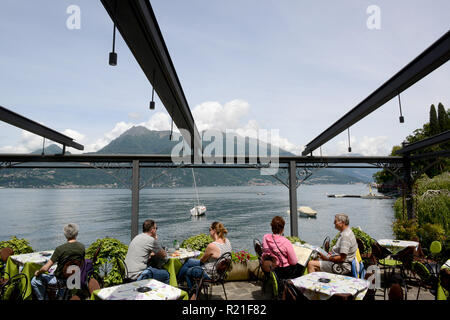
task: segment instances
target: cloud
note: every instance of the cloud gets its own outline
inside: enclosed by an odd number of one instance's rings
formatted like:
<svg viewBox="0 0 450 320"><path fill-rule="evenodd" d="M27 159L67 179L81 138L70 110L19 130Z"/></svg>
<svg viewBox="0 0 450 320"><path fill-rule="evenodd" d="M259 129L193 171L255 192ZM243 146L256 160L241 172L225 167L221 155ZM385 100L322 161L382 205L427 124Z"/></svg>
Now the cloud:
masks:
<svg viewBox="0 0 450 320"><path fill-rule="evenodd" d="M21 132L21 136L19 144L16 146L5 146L0 148L0 152L5 153L29 153L34 151L38 149L42 149L43 143L43 139L44 138L27 131L23 130ZM47 139L45 145L47 146L49 142Z"/></svg>
<svg viewBox="0 0 450 320"><path fill-rule="evenodd" d="M373 137L363 136L360 142L356 137L352 136L350 138L350 145L352 149L352 153L356 153L361 154L365 156L385 156L391 152L388 145L388 136L379 136ZM348 154L348 140L342 140L338 141L335 148L331 147L332 151L335 150L334 154Z"/></svg>

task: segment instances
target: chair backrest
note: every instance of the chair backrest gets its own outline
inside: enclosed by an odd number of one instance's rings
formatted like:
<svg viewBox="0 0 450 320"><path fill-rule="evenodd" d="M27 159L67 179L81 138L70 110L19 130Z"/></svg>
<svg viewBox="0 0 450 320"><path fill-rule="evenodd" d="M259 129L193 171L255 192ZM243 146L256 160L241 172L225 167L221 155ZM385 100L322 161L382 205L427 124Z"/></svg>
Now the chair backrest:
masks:
<svg viewBox="0 0 450 320"><path fill-rule="evenodd" d="M356 239L356 240L358 247L360 253L366 252L365 251L365 246L361 239L357 238Z"/></svg>
<svg viewBox="0 0 450 320"><path fill-rule="evenodd" d="M397 283L393 283L389 289L388 295L388 299L394 301L400 300L404 300L404 293L401 285Z"/></svg>
<svg viewBox="0 0 450 320"><path fill-rule="evenodd" d="M224 280L227 273L231 265L231 254L230 252L226 252L219 257L215 264L213 272L213 280L215 281L219 281Z"/></svg>
<svg viewBox="0 0 450 320"><path fill-rule="evenodd" d="M100 243L100 244L96 250L94 254L92 260L92 262L95 266L96 261L101 249L102 245L102 243Z"/></svg>
<svg viewBox="0 0 450 320"><path fill-rule="evenodd" d="M116 263L118 267L118 269L122 278L122 280L128 279L128 269L126 264L124 260L119 257L116 257Z"/></svg>
<svg viewBox="0 0 450 320"><path fill-rule="evenodd" d="M428 269L425 265L418 261L413 261L412 264L412 271L417 275L418 275L421 280L426 281L430 279L431 275L430 271Z"/></svg>
<svg viewBox="0 0 450 320"><path fill-rule="evenodd" d="M435 254L436 254L440 253L442 249L442 245L441 244L439 241L433 241L430 246L430 253L434 255Z"/></svg>
<svg viewBox="0 0 450 320"><path fill-rule="evenodd" d="M260 241L258 239L254 239L253 242L255 252L258 258L260 258L262 256L263 252L262 246Z"/></svg>
<svg viewBox="0 0 450 320"><path fill-rule="evenodd" d="M0 296L0 300L5 300L14 301L23 300L27 289L28 283L28 279L25 274L19 273L8 280L8 282L1 287Z"/></svg>
<svg viewBox="0 0 450 320"><path fill-rule="evenodd" d="M101 288L99 282L94 278L92 278L89 280L88 287L89 292L92 296L92 293L96 290L100 289Z"/></svg>
<svg viewBox="0 0 450 320"><path fill-rule="evenodd" d="M1 260L5 263L7 262L9 256L14 255L14 250L12 248L6 247L4 249L3 247L0 251Z"/></svg>
<svg viewBox="0 0 450 320"><path fill-rule="evenodd" d="M372 255L378 260L383 259L390 255L391 253L391 251L380 245L378 242L374 241L371 246L372 251Z"/></svg>
<svg viewBox="0 0 450 320"><path fill-rule="evenodd" d="M394 255L393 254L393 258L402 262L403 267L409 270L412 268L412 263L416 254L416 247L414 246L408 246L400 251Z"/></svg>
<svg viewBox="0 0 450 320"><path fill-rule="evenodd" d="M330 238L327 236L326 236L323 242L322 247L326 252L329 252L330 242Z"/></svg>
<svg viewBox="0 0 450 320"><path fill-rule="evenodd" d="M296 288L292 282L291 280L286 280L282 283L284 283L284 288L282 296L282 300L291 300L296 301L298 297L297 289Z"/></svg>
<svg viewBox="0 0 450 320"><path fill-rule="evenodd" d="M77 271L73 269L70 271L68 270L70 266L76 266L81 270L83 266L84 261L82 260L75 259L71 259L64 263L64 264L61 275L63 279L67 279L68 278L76 272Z"/></svg>

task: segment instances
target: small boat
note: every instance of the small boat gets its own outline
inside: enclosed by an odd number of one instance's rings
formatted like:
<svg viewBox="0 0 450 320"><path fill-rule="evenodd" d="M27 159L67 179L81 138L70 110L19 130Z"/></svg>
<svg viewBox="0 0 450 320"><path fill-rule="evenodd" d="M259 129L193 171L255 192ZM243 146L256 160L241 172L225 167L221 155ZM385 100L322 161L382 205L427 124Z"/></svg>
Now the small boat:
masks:
<svg viewBox="0 0 450 320"><path fill-rule="evenodd" d="M309 207L305 206L301 206L296 210L299 212L299 216L301 217L316 218L317 212ZM290 215L290 211L288 208L287 213L288 214Z"/></svg>
<svg viewBox="0 0 450 320"><path fill-rule="evenodd" d="M346 196L345 194L327 194L328 197L338 198L342 198Z"/></svg>
<svg viewBox="0 0 450 320"><path fill-rule="evenodd" d="M198 205L196 206L190 210L191 215L194 216L201 216L205 214L206 212L206 207L203 205Z"/></svg>
<svg viewBox="0 0 450 320"><path fill-rule="evenodd" d="M196 205L190 210L190 214L193 216L200 216L205 215L206 211L206 206L200 204L199 199L198 193L197 189L195 176L193 168L191 168L192 170L193 180L196 193L197 201L197 205Z"/></svg>
<svg viewBox="0 0 450 320"><path fill-rule="evenodd" d="M257 195L265 195L265 193L263 192L258 192Z"/></svg>
<svg viewBox="0 0 450 320"><path fill-rule="evenodd" d="M299 211L300 216L312 218L316 218L317 212L309 207L305 206L302 206L298 208L298 213Z"/></svg>

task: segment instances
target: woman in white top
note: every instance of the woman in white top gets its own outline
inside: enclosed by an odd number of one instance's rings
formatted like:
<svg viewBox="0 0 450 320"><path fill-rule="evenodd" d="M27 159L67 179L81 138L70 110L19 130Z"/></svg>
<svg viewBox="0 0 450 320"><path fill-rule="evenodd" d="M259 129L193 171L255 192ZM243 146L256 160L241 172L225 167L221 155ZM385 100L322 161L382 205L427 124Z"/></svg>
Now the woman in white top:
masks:
<svg viewBox="0 0 450 320"><path fill-rule="evenodd" d="M229 240L225 236L228 232L221 222L213 222L209 229L209 234L214 241L207 246L201 259L188 259L182 267L178 275L178 279L182 280L185 279L190 290L192 287L194 278L199 278L203 275L206 279L211 279L212 273L216 262L220 256L227 252L231 252L231 245ZM202 272L205 270L206 274Z"/></svg>

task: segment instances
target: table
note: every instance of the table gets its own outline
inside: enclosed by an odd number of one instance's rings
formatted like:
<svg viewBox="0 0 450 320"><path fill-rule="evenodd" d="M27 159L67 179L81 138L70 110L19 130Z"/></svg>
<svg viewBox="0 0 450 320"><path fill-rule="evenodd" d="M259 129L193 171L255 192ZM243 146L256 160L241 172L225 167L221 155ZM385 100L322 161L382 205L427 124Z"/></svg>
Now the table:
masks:
<svg viewBox="0 0 450 320"><path fill-rule="evenodd" d="M41 268L50 258L54 251L55 250L49 250L45 251L42 251L24 254L14 255L10 256L8 259L4 270L8 273L9 277L13 277L17 274L21 273L25 274L28 280L27 284L27 288L24 299L26 300L30 300L32 296L31 280L34 276L35 272ZM50 269L48 273L53 273L57 266L55 263Z"/></svg>
<svg viewBox="0 0 450 320"><path fill-rule="evenodd" d="M188 300L188 293L170 285L167 285L154 279L147 279L105 288L96 290L91 294L91 300ZM151 291L143 292L136 291L141 287L147 287L152 289Z"/></svg>
<svg viewBox="0 0 450 320"><path fill-rule="evenodd" d="M386 239L381 239L377 241L380 245L387 248L394 254L407 247L412 246L416 247L417 250L419 243L415 241L400 240Z"/></svg>
<svg viewBox="0 0 450 320"><path fill-rule="evenodd" d="M296 287L310 300L327 300L333 295L338 293L343 294L352 294L356 300L362 300L369 288L370 283L366 280L335 274L323 272L313 272L291 280L295 287ZM323 278L330 279L329 283L323 283L318 280Z"/></svg>
<svg viewBox="0 0 450 320"><path fill-rule="evenodd" d="M442 287L439 280L438 286L436 299L439 300L447 300L447 295L449 294L448 292L446 293ZM450 259L448 259L444 265L442 265L440 269L450 269Z"/></svg>
<svg viewBox="0 0 450 320"><path fill-rule="evenodd" d="M203 252L195 250L188 250L181 248L170 254L168 253L169 260L162 266L169 272L170 277L169 284L174 287L178 286L177 279L177 275L186 259L198 257Z"/></svg>

